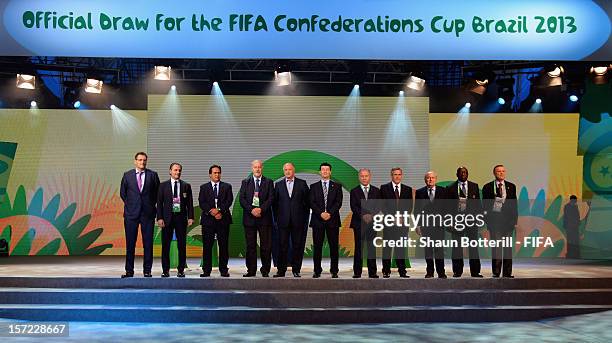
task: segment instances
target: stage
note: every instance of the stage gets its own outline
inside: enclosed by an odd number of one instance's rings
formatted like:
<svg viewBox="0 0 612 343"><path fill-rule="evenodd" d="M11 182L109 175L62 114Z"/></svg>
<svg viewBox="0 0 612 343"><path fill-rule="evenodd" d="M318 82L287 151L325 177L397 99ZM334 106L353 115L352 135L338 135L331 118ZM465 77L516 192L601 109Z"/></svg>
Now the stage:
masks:
<svg viewBox="0 0 612 343"><path fill-rule="evenodd" d="M135 278L121 279L124 258L107 256L87 257L57 257L12 257L1 260L0 273L0 318L57 321L215 323L331 324L426 322L494 322L527 321L607 311L612 309L612 263L608 261L592 261L553 259L515 259L514 279L494 279L490 277L490 261L483 261L482 279L470 278L467 265L462 278L452 278L451 263L446 261L448 279L424 279L424 261L412 259L409 279L401 279L395 272L390 279L352 279L352 259L341 259L339 279L332 279L325 271L320 279L312 279L312 262L306 259L300 279L291 276L282 278L242 278L245 268L243 259L231 259L230 264L230 278L221 278L214 268L211 278L200 278L199 259L189 259L185 279L177 278L174 271L168 279L160 279L159 260L154 261L153 278L144 278L138 270L141 260L136 260Z"/></svg>

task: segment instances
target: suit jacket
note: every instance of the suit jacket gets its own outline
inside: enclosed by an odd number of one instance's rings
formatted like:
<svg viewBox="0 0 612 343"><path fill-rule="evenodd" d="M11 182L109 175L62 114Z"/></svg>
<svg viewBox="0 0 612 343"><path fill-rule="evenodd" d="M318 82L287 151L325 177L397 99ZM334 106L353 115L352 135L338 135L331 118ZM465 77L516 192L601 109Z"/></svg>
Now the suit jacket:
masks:
<svg viewBox="0 0 612 343"><path fill-rule="evenodd" d="M395 201L395 191L393 183L391 182L381 185L380 189L381 199L387 199L384 203L385 206L383 210L386 214L395 214L396 211L406 211L411 212L413 207L413 192L412 188L406 185L402 184L400 186L400 201L399 203Z"/></svg>
<svg viewBox="0 0 612 343"><path fill-rule="evenodd" d="M156 205L158 189L160 183L158 174L154 171L145 168L145 178L142 193L139 189L135 169L131 169L123 174L120 186L120 196L124 203L124 217L133 220L138 219L142 216L148 219L154 219L156 214Z"/></svg>
<svg viewBox="0 0 612 343"><path fill-rule="evenodd" d="M482 205L480 199L480 193L478 184L475 183L468 180L467 183L467 192L466 209L465 214L475 214L482 213ZM447 187L449 199L459 199L460 195L459 185L459 181L456 181ZM458 202L454 212L454 213L458 213Z"/></svg>
<svg viewBox="0 0 612 343"><path fill-rule="evenodd" d="M310 187L310 207L312 211L310 226L314 228L321 228L325 225L328 225L332 227L341 227L341 221L339 211L342 205L343 199L342 186L336 182L329 180L327 208L325 206L323 191L322 181L314 182ZM320 215L327 210L331 217L328 221L323 221Z"/></svg>
<svg viewBox="0 0 612 343"><path fill-rule="evenodd" d="M516 186L512 183L505 180L504 183L505 185L506 199L499 213L493 212L493 205L495 201L495 197L496 181L490 182L484 185L482 190L483 206L487 214L485 218L489 230L499 230L502 232L511 232L518 221L518 206L517 201Z"/></svg>
<svg viewBox="0 0 612 343"><path fill-rule="evenodd" d="M199 205L202 211L200 223L203 227L207 227L217 225L229 225L233 222L230 210L233 200L233 193L231 184L220 181L218 185L218 189L217 206L215 206L215 199L213 189L213 185L209 182L205 183L200 186L199 199ZM210 214L210 210L214 208L218 208L222 215L221 220L217 220Z"/></svg>
<svg viewBox="0 0 612 343"><path fill-rule="evenodd" d="M259 203L259 208L261 208L261 217L257 218L252 215L251 212L254 207L252 206L252 202L255 189L255 182L252 175L242 181L241 187L239 193L239 198L241 206L243 209L243 224L246 226L256 226L260 225L265 226L272 226L272 208L274 197L274 188L273 181L267 178L262 175L260 180Z"/></svg>
<svg viewBox="0 0 612 343"><path fill-rule="evenodd" d="M304 180L294 177L292 194L289 198L285 177L276 183L274 189L275 193L274 200L274 216L276 223L279 228L286 228L290 226L297 227L305 227L308 221L308 217L310 213L309 198L309 189L307 184Z"/></svg>
<svg viewBox="0 0 612 343"><path fill-rule="evenodd" d="M414 214L415 216L424 212L424 214L440 214L443 216L448 213L449 213L447 199L448 199L447 188L436 185L433 203L430 201L427 186L418 189L415 194L415 201L416 201ZM436 225L430 225L426 227L434 227L438 228L442 226Z"/></svg>
<svg viewBox="0 0 612 343"><path fill-rule="evenodd" d="M350 225L351 228L359 230L361 227L362 219L362 215L369 214L373 215L379 212L381 208L380 203L381 196L380 191L376 186L369 185L367 201L361 184L350 191L350 204L352 215ZM365 199L365 203L361 202Z"/></svg>
<svg viewBox="0 0 612 343"><path fill-rule="evenodd" d="M157 219L163 219L166 224L170 223L172 218L173 194L172 184L170 180L167 180L160 184L157 200ZM189 219L194 219L194 214L192 190L190 184L180 179L179 188L179 193L181 209L180 216L185 222Z"/></svg>

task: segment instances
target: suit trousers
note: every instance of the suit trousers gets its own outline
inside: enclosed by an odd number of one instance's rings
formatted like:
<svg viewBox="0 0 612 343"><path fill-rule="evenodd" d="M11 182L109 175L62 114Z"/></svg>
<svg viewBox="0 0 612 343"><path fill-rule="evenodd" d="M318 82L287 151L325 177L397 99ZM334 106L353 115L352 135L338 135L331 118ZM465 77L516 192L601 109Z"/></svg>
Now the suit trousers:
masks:
<svg viewBox="0 0 612 343"><path fill-rule="evenodd" d="M462 231L454 231L452 234L452 239L457 242L457 247L452 247L452 263L453 273L460 275L463 273L464 263L464 258L463 249L461 246L461 241L462 237L467 237L471 240L478 240L478 227L469 227ZM471 245L468 249L470 271L471 275L475 275L480 274L481 266L479 255L479 251L477 246L473 247Z"/></svg>
<svg viewBox="0 0 612 343"><path fill-rule="evenodd" d="M144 216L139 217L141 218L135 219L124 218L124 227L126 239L126 254L125 271L128 273L134 273L134 268L135 248L138 235L138 228L140 225L140 229L142 236L142 241L144 253L143 268L143 273L150 273L152 268L153 258L153 244L154 218L148 218Z"/></svg>
<svg viewBox="0 0 612 343"><path fill-rule="evenodd" d="M215 236L218 244L218 252L219 272L222 273L228 272L229 250L228 242L229 238L229 225L223 224L214 224L209 226L204 226L202 229L203 243L203 261L202 270L204 274L210 274L212 270L212 253Z"/></svg>
<svg viewBox="0 0 612 343"><path fill-rule="evenodd" d="M279 242L280 246L278 264L278 273L283 274L286 272L288 264L289 248L289 243L291 240L291 260L292 272L300 272L303 256L303 250L300 250L302 239L303 226L295 226L291 225L288 227L279 227Z"/></svg>
<svg viewBox="0 0 612 343"><path fill-rule="evenodd" d="M365 251L367 262L368 274L373 275L377 273L376 256L376 248L373 243L374 238L376 237L376 233L371 226L366 226L359 228L353 228L355 246L354 247L354 254L353 269L354 275L361 275L363 267L363 252Z"/></svg>
<svg viewBox="0 0 612 343"><path fill-rule="evenodd" d="M444 259L444 247L437 247L425 246L424 251L426 263L426 273L433 276L434 270L434 264L435 266L435 270L439 276L445 274ZM443 228L434 228L422 228L423 235L430 238L435 241L444 239L445 231Z"/></svg>
<svg viewBox="0 0 612 343"><path fill-rule="evenodd" d="M246 256L245 260L248 273L254 274L257 269L257 236L259 233L259 242L260 240L259 251L262 265L260 269L260 273L269 273L271 268L271 259L272 243L271 239L272 231L272 226L259 225L257 226L245 226L246 252Z"/></svg>
<svg viewBox="0 0 612 343"><path fill-rule="evenodd" d="M330 273L338 273L339 247L339 227L324 224L322 227L313 227L313 250L314 273L319 275L322 271L321 263L322 259L322 251L324 242L326 235L328 241L330 257Z"/></svg>
<svg viewBox="0 0 612 343"><path fill-rule="evenodd" d="M392 258L396 260L396 262L398 269L398 273L401 275L406 274L406 266L405 259L407 255L406 248L396 247L393 248L386 246L383 249L382 272L386 274L391 274L391 264ZM403 237L407 237L408 233L407 230L395 227L390 227L383 230L383 240L397 240Z"/></svg>
<svg viewBox="0 0 612 343"><path fill-rule="evenodd" d="M184 271L186 264L186 235L187 221L184 214L179 213L175 215L173 212L170 223L166 223L165 227L161 229L162 231L162 270L164 273L168 273L170 269L170 250L171 244L174 234L176 234L179 260L177 269L179 273Z"/></svg>

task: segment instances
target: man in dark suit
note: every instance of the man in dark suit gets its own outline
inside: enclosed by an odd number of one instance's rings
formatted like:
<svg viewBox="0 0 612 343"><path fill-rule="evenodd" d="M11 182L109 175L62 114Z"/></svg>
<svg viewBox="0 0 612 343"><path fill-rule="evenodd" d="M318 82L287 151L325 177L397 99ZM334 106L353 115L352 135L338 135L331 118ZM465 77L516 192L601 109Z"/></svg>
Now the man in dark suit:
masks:
<svg viewBox="0 0 612 343"><path fill-rule="evenodd" d="M428 171L424 177L426 186L417 190L415 195L416 201L415 215L421 214L426 215L437 215L444 216L447 212L447 207L445 201L447 201L446 188L436 185L437 179L437 174L433 171ZM444 248L428 245L424 247L426 266L426 273L425 278L432 278L434 275L434 266L439 278L447 278L444 267ZM418 228L419 234L424 237L428 237L430 242L435 243L444 240L445 230L440 220L432 216L428 219L429 223Z"/></svg>
<svg viewBox="0 0 612 343"><path fill-rule="evenodd" d="M268 277L271 267L271 249L272 245L271 241L272 227L272 209L274 193L274 188L273 181L267 178L262 175L263 167L263 163L259 160L255 160L251 163L252 171L252 175L242 181L239 197L240 203L243 210L243 221L247 246L246 259L247 273L242 277L255 277L257 268L257 234L259 233L260 246L259 250L262 264L260 271L263 277Z"/></svg>
<svg viewBox="0 0 612 343"><path fill-rule="evenodd" d="M384 201L384 208L385 214L391 214L395 215L396 211L402 213L406 211L411 213L413 205L413 192L412 188L406 185L402 184L403 173L402 169L398 167L391 168L391 182L385 184L380 187L381 197ZM384 278L389 278L391 273L391 257L395 258L400 277L405 278L409 277L406 270L406 258L407 254L405 248L392 248L385 246L383 249L382 272ZM390 228L386 228L383 232L383 240L396 240L408 235L407 230L394 227Z"/></svg>
<svg viewBox="0 0 612 343"><path fill-rule="evenodd" d="M480 194L478 184L468 181L468 171L466 167L459 167L456 172L457 180L447 187L448 193L450 199L456 199L456 204L453 204L455 214L467 215L471 215L475 216L482 213L482 205L480 199ZM457 242L457 246L453 246L452 251L452 255L453 277L461 277L464 268L463 253L463 249L461 246L461 237L465 236L472 240L478 240L478 231L479 227L476 224L459 230L455 228L451 231L453 240ZM480 274L481 266L478 248L470 246L469 250L469 258L470 272L472 277L480 278L484 277Z"/></svg>
<svg viewBox="0 0 612 343"><path fill-rule="evenodd" d="M371 173L369 169L361 168L358 174L360 185L354 188L350 192L350 205L352 213L350 226L353 230L354 234L354 249L353 278L360 278L362 273L363 266L362 255L364 250L366 250L366 254L368 273L369 278L380 278L377 274L376 255L376 248L373 243L376 233L373 229L373 216L379 212L380 208L380 190L370 184L371 178Z"/></svg>
<svg viewBox="0 0 612 343"><path fill-rule="evenodd" d="M153 233L156 211L155 207L156 203L158 190L160 181L157 173L146 168L148 156L143 152L138 152L135 156L134 164L135 168L124 173L120 187L120 196L124 203L124 225L126 240L126 254L125 273L121 278L133 277L134 273L134 262L135 248L138 235L138 228L140 225L144 252L143 271L145 277L151 277L151 272L153 260Z"/></svg>
<svg viewBox="0 0 612 343"><path fill-rule="evenodd" d="M157 213L158 225L162 231L162 277L169 277L170 263L170 248L174 234L176 236L178 251L179 261L177 269L177 277L185 277L184 271L186 264L186 245L187 227L192 225L194 220L193 198L190 184L181 180L182 165L175 162L170 165L169 173L172 178L160 184L157 200Z"/></svg>
<svg viewBox="0 0 612 343"><path fill-rule="evenodd" d="M484 185L482 192L484 209L486 212L485 220L492 240L500 240L508 237L512 238L513 232L516 228L518 220L518 212L516 186L512 183L505 180L506 171L504 165L496 165L493 169L495 180ZM512 254L513 246L505 246L501 247L492 247L492 269L493 277L499 277L501 272L503 277L512 278Z"/></svg>
<svg viewBox="0 0 612 343"><path fill-rule="evenodd" d="M229 227L232 222L232 218L230 210L233 200L232 185L221 181L221 167L217 165L213 165L209 169L210 182L201 185L199 195L199 204L202 213L200 222L202 227L203 247L203 264L202 268L203 272L199 277L209 277L212 269L212 252L215 236L218 243L219 265L219 272L222 277L229 277L228 265L229 255L229 248L228 244L229 234Z"/></svg>
<svg viewBox="0 0 612 343"><path fill-rule="evenodd" d="M322 271L321 264L323 243L326 235L329 244L331 261L330 266L330 272L333 278L338 278L339 240L339 229L341 225L340 215L339 211L342 205L343 198L342 185L330 180L331 176L331 165L325 161L320 166L321 181L311 184L310 189L310 207L312 210L310 225L313 230L313 251L314 271L313 278L319 278Z"/></svg>
<svg viewBox="0 0 612 343"><path fill-rule="evenodd" d="M300 277L300 271L302 263L304 251L303 242L305 242L304 234L308 223L308 217L310 213L309 200L309 189L306 181L295 177L295 166L291 163L284 163L283 170L285 177L275 184L274 209L274 216L280 235L280 251L277 272L273 277L284 277L287 269L288 262L289 238L291 238L292 255L291 259L292 273L294 277Z"/></svg>

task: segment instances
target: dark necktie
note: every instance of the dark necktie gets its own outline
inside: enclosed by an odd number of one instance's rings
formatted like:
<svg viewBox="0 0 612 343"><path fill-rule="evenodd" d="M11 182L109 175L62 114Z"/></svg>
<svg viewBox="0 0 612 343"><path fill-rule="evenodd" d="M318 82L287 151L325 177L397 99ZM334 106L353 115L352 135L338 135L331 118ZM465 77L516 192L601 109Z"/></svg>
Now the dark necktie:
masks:
<svg viewBox="0 0 612 343"><path fill-rule="evenodd" d="M178 181L174 181L173 196L175 198L179 197L178 196L178 183L179 183Z"/></svg>
<svg viewBox="0 0 612 343"><path fill-rule="evenodd" d="M255 190L255 192L259 192L260 190L260 179L256 179Z"/></svg>
<svg viewBox="0 0 612 343"><path fill-rule="evenodd" d="M218 191L217 184L214 184L214 190L213 188L214 198L217 199L218 197Z"/></svg>
<svg viewBox="0 0 612 343"><path fill-rule="evenodd" d="M328 182L323 182L323 186L324 204L325 210L327 210L328 191L327 183Z"/></svg>
<svg viewBox="0 0 612 343"><path fill-rule="evenodd" d="M497 188L496 193L497 191L496 197L500 197L499 198L503 197L502 187L502 183L500 181L497 186Z"/></svg>
<svg viewBox="0 0 612 343"><path fill-rule="evenodd" d="M462 182L461 185L461 197L466 198L467 198L467 194L466 187L464 182Z"/></svg>
<svg viewBox="0 0 612 343"><path fill-rule="evenodd" d="M400 187L396 185L395 188L395 198L398 199L400 198L399 188Z"/></svg>
<svg viewBox="0 0 612 343"><path fill-rule="evenodd" d="M429 188L429 196L430 202L433 202L434 198L434 190L433 188Z"/></svg>

